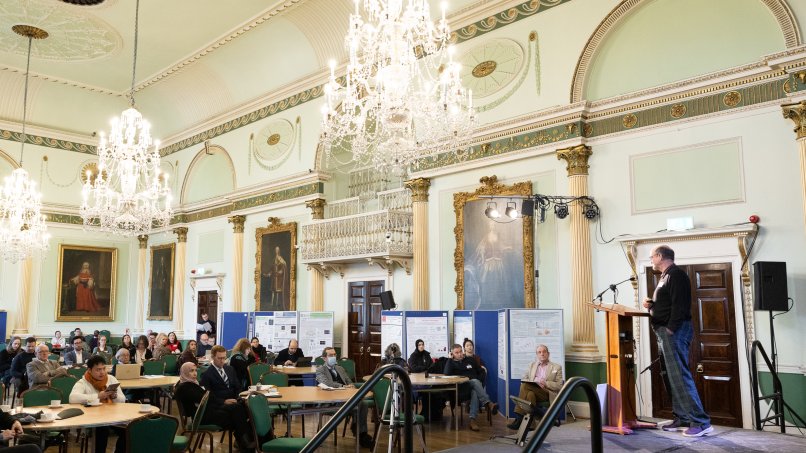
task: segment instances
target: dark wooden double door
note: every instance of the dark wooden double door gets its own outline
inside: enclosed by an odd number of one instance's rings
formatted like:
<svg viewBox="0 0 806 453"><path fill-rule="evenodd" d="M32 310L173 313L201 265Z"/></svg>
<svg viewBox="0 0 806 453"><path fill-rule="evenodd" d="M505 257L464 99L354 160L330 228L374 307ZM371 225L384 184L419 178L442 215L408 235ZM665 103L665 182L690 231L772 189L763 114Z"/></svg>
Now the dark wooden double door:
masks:
<svg viewBox="0 0 806 453"><path fill-rule="evenodd" d="M358 378L372 373L380 362L381 358L381 313L382 309L380 295L385 289L385 281L364 281L360 282L349 282L348 287L348 302L349 306L348 321L348 350L346 355L356 363L356 374Z"/></svg>
<svg viewBox="0 0 806 453"><path fill-rule="evenodd" d="M739 380L738 348L736 336L736 326L731 263L679 266L689 275L692 291L692 319L694 334L690 349L689 366L705 410L710 415L712 424L742 427L741 390ZM653 417L673 419L671 401L660 374L660 368L656 365L652 370L652 389ZM646 268L648 295L653 293L660 275L650 267ZM652 358L657 357L657 342L655 334L650 329Z"/></svg>

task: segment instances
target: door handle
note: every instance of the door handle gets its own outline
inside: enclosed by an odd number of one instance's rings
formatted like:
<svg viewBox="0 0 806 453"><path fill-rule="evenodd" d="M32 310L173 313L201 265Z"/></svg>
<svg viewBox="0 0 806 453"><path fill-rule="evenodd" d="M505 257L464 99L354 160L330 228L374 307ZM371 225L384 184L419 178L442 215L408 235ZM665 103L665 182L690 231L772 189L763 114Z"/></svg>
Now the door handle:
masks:
<svg viewBox="0 0 806 453"><path fill-rule="evenodd" d="M700 363L698 363L696 369L697 373L703 373L703 365Z"/></svg>
<svg viewBox="0 0 806 453"><path fill-rule="evenodd" d="M362 347L364 346L360 347L360 353L363 354L364 352L364 347Z"/></svg>
<svg viewBox="0 0 806 453"><path fill-rule="evenodd" d="M371 346L368 346L366 350L367 353L370 353Z"/></svg>

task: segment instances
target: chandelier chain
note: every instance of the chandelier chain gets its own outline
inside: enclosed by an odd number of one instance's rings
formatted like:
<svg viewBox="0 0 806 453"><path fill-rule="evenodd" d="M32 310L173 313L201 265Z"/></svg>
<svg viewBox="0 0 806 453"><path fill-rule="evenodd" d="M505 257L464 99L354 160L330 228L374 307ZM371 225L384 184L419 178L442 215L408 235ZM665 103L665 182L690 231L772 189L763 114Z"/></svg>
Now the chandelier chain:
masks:
<svg viewBox="0 0 806 453"><path fill-rule="evenodd" d="M129 97L130 107L135 108L135 98L134 100L136 77L137 55L138 46L139 26L139 6L140 0L136 0L136 7L134 29L133 59L132 74L131 85L131 89L129 93Z"/></svg>
<svg viewBox="0 0 806 453"><path fill-rule="evenodd" d="M27 140L26 130L27 116L27 108L29 77L32 44L33 36L28 36L28 50L26 67L24 89L23 115L21 143L20 160L20 167L22 167L25 144Z"/></svg>

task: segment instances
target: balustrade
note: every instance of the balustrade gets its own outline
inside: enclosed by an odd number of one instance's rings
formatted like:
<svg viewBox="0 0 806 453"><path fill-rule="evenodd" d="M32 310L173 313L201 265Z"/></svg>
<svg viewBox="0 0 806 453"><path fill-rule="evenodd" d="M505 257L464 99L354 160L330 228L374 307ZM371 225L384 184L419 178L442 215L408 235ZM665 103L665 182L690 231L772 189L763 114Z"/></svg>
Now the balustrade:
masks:
<svg viewBox="0 0 806 453"><path fill-rule="evenodd" d="M321 262L383 256L401 256L410 257L413 253L413 217L411 212L389 210L385 210L314 221L301 227L300 255L303 262Z"/></svg>

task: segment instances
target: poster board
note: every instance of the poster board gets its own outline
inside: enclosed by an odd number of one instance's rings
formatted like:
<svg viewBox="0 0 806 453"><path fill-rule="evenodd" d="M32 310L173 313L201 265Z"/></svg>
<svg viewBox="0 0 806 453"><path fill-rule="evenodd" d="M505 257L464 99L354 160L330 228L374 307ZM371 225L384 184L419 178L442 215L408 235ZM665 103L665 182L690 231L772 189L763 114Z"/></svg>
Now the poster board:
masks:
<svg viewBox="0 0 806 453"><path fill-rule="evenodd" d="M381 311L381 354L385 351L389 344L396 343L403 348L404 347L404 316L402 311Z"/></svg>
<svg viewBox="0 0 806 453"><path fill-rule="evenodd" d="M334 312L299 312L299 345L308 356L320 356L325 347L333 347L333 336Z"/></svg>
<svg viewBox="0 0 806 453"><path fill-rule="evenodd" d="M289 340L298 339L298 316L296 311L274 311L274 330L271 342L272 347L272 351L276 352L288 347Z"/></svg>
<svg viewBox="0 0 806 453"><path fill-rule="evenodd" d="M545 344L550 352L550 361L563 365L563 375L565 371L565 357L563 331L563 311L559 310L537 309L539 310L512 309L509 316L510 368L510 377L519 381L530 365L536 358L536 349L539 344Z"/></svg>
<svg viewBox="0 0 806 453"><path fill-rule="evenodd" d="M249 328L249 313L245 312L223 312L219 324L220 328L218 334L218 343L228 349L232 349L238 340L247 336Z"/></svg>
<svg viewBox="0 0 806 453"><path fill-rule="evenodd" d="M433 359L448 356L449 346L448 311L405 311L405 331L406 345L401 345L405 359L416 349L416 339L422 339L425 344L425 348L430 354Z"/></svg>
<svg viewBox="0 0 806 453"><path fill-rule="evenodd" d="M262 345L269 351L278 352L273 350L272 339L274 335L274 312L252 312L250 319L250 338L257 337Z"/></svg>
<svg viewBox="0 0 806 453"><path fill-rule="evenodd" d="M473 339L474 343L476 343L474 336L474 327L473 312L468 310L455 310L453 313L454 318L453 325L453 344L457 344L462 345L464 338L468 338Z"/></svg>

